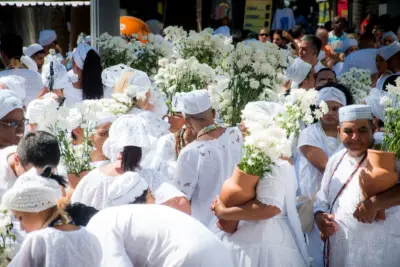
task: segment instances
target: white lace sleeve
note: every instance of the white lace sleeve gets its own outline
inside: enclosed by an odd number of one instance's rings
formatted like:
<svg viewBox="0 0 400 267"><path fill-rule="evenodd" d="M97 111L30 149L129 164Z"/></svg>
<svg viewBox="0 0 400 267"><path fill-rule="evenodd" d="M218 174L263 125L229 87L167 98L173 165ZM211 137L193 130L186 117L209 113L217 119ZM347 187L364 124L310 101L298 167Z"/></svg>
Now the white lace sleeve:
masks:
<svg viewBox="0 0 400 267"><path fill-rule="evenodd" d="M282 211L284 207L285 199L286 189L284 181L281 176L279 171L280 167L278 166L274 166L272 172L273 173L266 174L260 181L257 187L257 199L264 204L274 206L278 208Z"/></svg>
<svg viewBox="0 0 400 267"><path fill-rule="evenodd" d="M21 248L10 264L7 266L16 267L22 267L20 266L28 267L45 266L46 262L46 246L44 241L38 236L34 234L28 234L25 239L23 243Z"/></svg>
<svg viewBox="0 0 400 267"><path fill-rule="evenodd" d="M177 165L174 181L175 186L183 192L189 200L190 200L198 182L198 171L197 169L199 161L196 155L190 151L183 150L178 160Z"/></svg>

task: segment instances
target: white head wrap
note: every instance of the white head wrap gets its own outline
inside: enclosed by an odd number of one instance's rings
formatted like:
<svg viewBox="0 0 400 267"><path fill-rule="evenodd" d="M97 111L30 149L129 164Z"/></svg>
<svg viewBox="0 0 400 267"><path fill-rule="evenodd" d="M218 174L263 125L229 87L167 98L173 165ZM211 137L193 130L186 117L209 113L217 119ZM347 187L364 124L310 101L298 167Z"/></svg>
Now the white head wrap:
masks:
<svg viewBox="0 0 400 267"><path fill-rule="evenodd" d="M46 117L46 113L50 111L51 110L56 110L59 104L56 100L50 97L45 98L41 99L36 99L30 102L28 106L27 105L27 110L25 115L27 119L28 119L30 124L38 123L42 122L45 117Z"/></svg>
<svg viewBox="0 0 400 267"><path fill-rule="evenodd" d="M61 196L62 196L60 186L55 180L39 176L36 169L32 168L31 170L19 177L12 188L5 193L2 199L2 203L7 209L24 212L40 212L50 208L56 206Z"/></svg>
<svg viewBox="0 0 400 267"><path fill-rule="evenodd" d="M34 43L36 44L31 44L31 45L27 47L23 47L23 51L24 55L30 57L37 53L38 52L44 50L44 49L40 44Z"/></svg>
<svg viewBox="0 0 400 267"><path fill-rule="evenodd" d="M23 77L14 75L10 75L6 76L0 77L0 84L4 84L8 89L14 92L17 97L21 99L22 102L24 102L26 97L25 80ZM0 107L1 109L1 104Z"/></svg>
<svg viewBox="0 0 400 267"><path fill-rule="evenodd" d="M190 115L195 115L203 112L211 108L212 104L207 90L196 90L186 93L182 94L181 98L180 99L181 107L178 108L182 111L182 113Z"/></svg>
<svg viewBox="0 0 400 267"><path fill-rule="evenodd" d="M42 68L42 74L41 74L44 85L49 88L50 84L51 74L50 76L50 71L51 63L53 63L53 72L54 70L53 79L53 88L51 89L63 89L68 87L71 83L70 84L68 73L64 65L62 64L57 60L52 60L44 65Z"/></svg>
<svg viewBox="0 0 400 267"><path fill-rule="evenodd" d="M384 96L388 96L388 92L381 90L377 88L373 88L365 99L366 104L371 107L372 113L373 115L379 119L384 122L384 116L385 112L384 106L382 106L380 102L382 97Z"/></svg>
<svg viewBox="0 0 400 267"><path fill-rule="evenodd" d="M350 106L345 106L340 108L339 111L339 122L343 122L361 120L372 120L372 110L370 106L366 105L348 105Z"/></svg>
<svg viewBox="0 0 400 267"><path fill-rule="evenodd" d="M379 55L380 55L387 61L393 56L399 52L400 52L400 44L397 42L394 43L388 46L384 46L379 49L378 51Z"/></svg>
<svg viewBox="0 0 400 267"><path fill-rule="evenodd" d="M98 127L104 124L112 122L110 123L113 123L117 118L117 116L113 114L108 112L106 112L98 113L100 112L96 113L96 118L97 118L96 122L96 126Z"/></svg>
<svg viewBox="0 0 400 267"><path fill-rule="evenodd" d="M0 119L4 118L7 114L16 109L22 109L23 105L21 100L13 91L5 89L0 89Z"/></svg>
<svg viewBox="0 0 400 267"><path fill-rule="evenodd" d="M34 60L27 56L22 56L20 59L20 60L28 69L36 72L38 71L38 67L36 62Z"/></svg>
<svg viewBox="0 0 400 267"><path fill-rule="evenodd" d="M382 40L383 42L386 37L391 37L393 38L395 42L399 42L399 40L396 34L391 31L384 33L381 40Z"/></svg>
<svg viewBox="0 0 400 267"><path fill-rule="evenodd" d="M306 78L310 72L312 68L312 65L306 62L299 58L296 58L292 65L289 66L286 70L286 78L297 84L301 84Z"/></svg>
<svg viewBox="0 0 400 267"><path fill-rule="evenodd" d="M103 84L108 87L113 88L120 78L124 72L129 71L134 71L134 69L126 65L122 64L120 64L104 69L101 75Z"/></svg>
<svg viewBox="0 0 400 267"><path fill-rule="evenodd" d="M149 187L147 183L138 173L132 172L127 172L117 177L116 177L108 187L107 194L108 192L107 201L107 206L116 206L125 205L129 203L132 203L146 191Z"/></svg>
<svg viewBox="0 0 400 267"><path fill-rule="evenodd" d="M281 104L273 102L261 101L257 101L255 102L251 102L246 105L243 111L243 115L244 115L246 121L258 120L258 117L246 116L246 114L263 114L267 116L268 117L275 117L279 115L279 114L283 114L285 113L285 109Z"/></svg>
<svg viewBox="0 0 400 267"><path fill-rule="evenodd" d="M224 36L229 37L231 36L230 29L228 26L221 26L219 27L215 30L213 34L216 35L220 35Z"/></svg>
<svg viewBox="0 0 400 267"><path fill-rule="evenodd" d="M80 43L74 52L73 51L72 57L76 65L82 70L84 65L84 64L87 54L90 50L94 50L95 51L92 47L85 43L81 43L81 45Z"/></svg>
<svg viewBox="0 0 400 267"><path fill-rule="evenodd" d="M336 88L332 87L326 87L318 91L317 102L317 104L321 103L321 101L333 101L339 103L343 106L346 106L347 103L345 94L343 92Z"/></svg>
<svg viewBox="0 0 400 267"><path fill-rule="evenodd" d="M150 80L148 76L145 72L138 70L134 70L133 74L129 79L127 88L124 90L125 94L132 98L136 98L140 100L145 100L146 98L146 93L150 91L152 87L151 81Z"/></svg>
<svg viewBox="0 0 400 267"><path fill-rule="evenodd" d="M56 32L53 30L44 30L40 32L39 40L38 41L40 45L45 46L46 46L54 42L57 38Z"/></svg>
<svg viewBox="0 0 400 267"><path fill-rule="evenodd" d="M342 51L345 52L350 48L354 46L357 46L358 48L358 43L356 39L351 38L347 38L343 40L342 45Z"/></svg>
<svg viewBox="0 0 400 267"><path fill-rule="evenodd" d="M372 74L377 73L376 62L377 49L364 49L353 52L349 55L345 59L341 74L348 72L352 68L356 68L369 70Z"/></svg>

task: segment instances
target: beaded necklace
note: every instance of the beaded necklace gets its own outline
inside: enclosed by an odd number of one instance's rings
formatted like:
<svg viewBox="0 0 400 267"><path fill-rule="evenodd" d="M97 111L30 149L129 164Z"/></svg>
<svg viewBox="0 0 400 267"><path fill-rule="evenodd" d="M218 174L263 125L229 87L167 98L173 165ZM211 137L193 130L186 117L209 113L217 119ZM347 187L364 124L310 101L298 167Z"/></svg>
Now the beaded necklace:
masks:
<svg viewBox="0 0 400 267"><path fill-rule="evenodd" d="M185 146L185 144L183 136L186 130L187 129L183 128L174 134L175 136L175 149L176 159L178 159L178 157L181 151Z"/></svg>
<svg viewBox="0 0 400 267"><path fill-rule="evenodd" d="M217 123L207 126L201 130L199 132L197 135L197 139L198 139L206 134L207 134L217 129L221 128L222 127L218 124Z"/></svg>

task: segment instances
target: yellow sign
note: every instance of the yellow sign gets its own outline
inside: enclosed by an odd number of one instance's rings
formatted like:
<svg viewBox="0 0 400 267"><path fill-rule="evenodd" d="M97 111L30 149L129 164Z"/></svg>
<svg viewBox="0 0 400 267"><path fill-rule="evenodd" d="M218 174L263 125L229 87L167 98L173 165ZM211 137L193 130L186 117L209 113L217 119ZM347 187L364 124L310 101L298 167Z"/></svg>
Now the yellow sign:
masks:
<svg viewBox="0 0 400 267"><path fill-rule="evenodd" d="M271 26L272 14L272 4L273 0L246 0L245 14L244 19L244 29L250 30L258 33L260 29L265 27L269 31Z"/></svg>

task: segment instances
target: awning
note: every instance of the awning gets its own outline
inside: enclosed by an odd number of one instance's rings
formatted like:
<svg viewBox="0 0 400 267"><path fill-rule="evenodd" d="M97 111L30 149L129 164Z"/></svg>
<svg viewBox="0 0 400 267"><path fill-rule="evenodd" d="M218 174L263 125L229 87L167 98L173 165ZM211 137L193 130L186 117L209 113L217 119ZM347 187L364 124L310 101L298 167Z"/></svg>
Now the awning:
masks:
<svg viewBox="0 0 400 267"><path fill-rule="evenodd" d="M0 6L14 6L18 7L35 6L50 6L48 7L57 6L70 6L74 7L81 6L90 6L90 1L0 1Z"/></svg>

